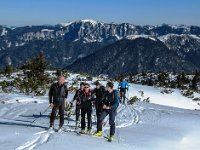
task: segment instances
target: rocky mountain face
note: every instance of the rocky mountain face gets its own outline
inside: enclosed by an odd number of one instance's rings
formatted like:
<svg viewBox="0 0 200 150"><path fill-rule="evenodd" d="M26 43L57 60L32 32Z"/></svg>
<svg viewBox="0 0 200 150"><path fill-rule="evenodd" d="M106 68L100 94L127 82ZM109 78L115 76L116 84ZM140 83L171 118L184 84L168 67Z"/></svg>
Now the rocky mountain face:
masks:
<svg viewBox="0 0 200 150"><path fill-rule="evenodd" d="M178 56L184 60L184 59L193 63L194 65L199 66L200 66L200 37L199 37L195 35L181 34L182 35L173 34L169 34L163 37L160 37L160 40L164 42L169 49L172 50L178 54Z"/></svg>
<svg viewBox="0 0 200 150"><path fill-rule="evenodd" d="M116 76L120 74L147 71L153 72L170 71L178 72L185 71L189 71L187 72L193 71L199 69L199 67L189 61L178 56L177 53L169 49L164 43L157 39L145 38L140 37L133 40L122 40L98 50L97 52L86 57L78 60L71 65L66 68L75 72L80 72L78 71L86 72L92 75L107 74L111 76Z"/></svg>
<svg viewBox="0 0 200 150"><path fill-rule="evenodd" d="M200 27L196 26L190 26L178 25L174 26L165 24L158 26L141 26L125 23L120 24L99 22L92 20L81 20L67 23L63 23L53 26L48 25L36 26L15 27L0 26L0 68L4 68L6 63L10 60L14 66L21 64L26 60L36 55L42 50L45 54L50 66L62 68L72 64L80 58L88 56L101 50L105 47L124 39L129 39L134 40L140 37L147 39L152 39L161 40L167 48L177 54L180 59L189 62L195 66L199 64L198 57L199 59L200 31Z"/></svg>

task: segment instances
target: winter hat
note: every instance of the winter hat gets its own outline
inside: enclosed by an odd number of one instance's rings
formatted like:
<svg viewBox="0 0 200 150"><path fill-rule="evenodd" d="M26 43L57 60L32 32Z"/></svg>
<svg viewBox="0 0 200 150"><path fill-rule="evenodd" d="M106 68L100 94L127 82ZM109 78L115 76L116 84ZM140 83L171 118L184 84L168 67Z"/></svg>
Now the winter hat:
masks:
<svg viewBox="0 0 200 150"><path fill-rule="evenodd" d="M107 85L107 87L113 88L114 86L113 82L108 82Z"/></svg>
<svg viewBox="0 0 200 150"><path fill-rule="evenodd" d="M97 81L96 80L95 85L101 85L99 81Z"/></svg>

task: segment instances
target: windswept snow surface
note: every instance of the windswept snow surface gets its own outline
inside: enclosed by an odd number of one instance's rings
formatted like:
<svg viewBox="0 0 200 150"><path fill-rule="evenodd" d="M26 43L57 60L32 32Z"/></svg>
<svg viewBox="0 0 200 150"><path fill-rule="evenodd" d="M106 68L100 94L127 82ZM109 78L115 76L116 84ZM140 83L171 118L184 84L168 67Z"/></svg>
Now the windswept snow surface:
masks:
<svg viewBox="0 0 200 150"><path fill-rule="evenodd" d="M68 132L56 133L45 130L49 125L49 115L51 111L50 109L40 117L40 115L48 106L48 96L36 97L20 95L21 94L10 94L0 93L0 149L9 150L15 149L16 150L29 150L33 149L42 150L46 149L51 150L59 149L80 150L100 150L104 149L127 150L199 150L200 144L199 140L200 138L200 106L188 99L183 97L177 89L171 94L164 94L160 93L161 89L146 86L131 84L129 90L127 97L137 96L143 99L150 97L149 99L151 103L138 102L133 105L120 105L118 109L118 113L116 121L116 125L117 127L114 141L112 143L108 143L105 138L98 138L85 135L79 136L73 132ZM65 119L65 127L67 131L70 126L75 125L75 117L73 114L71 117ZM106 135L109 133L109 122L107 117L106 119L103 134ZM73 93L70 94L68 99L72 101ZM58 127L59 120L55 120L55 126ZM68 79L71 80L78 75L75 74ZM93 131L95 131L95 122L93 119ZM35 123L31 124L32 120L38 118ZM141 91L144 91L144 95L141 97ZM200 95L196 94L198 98Z"/></svg>

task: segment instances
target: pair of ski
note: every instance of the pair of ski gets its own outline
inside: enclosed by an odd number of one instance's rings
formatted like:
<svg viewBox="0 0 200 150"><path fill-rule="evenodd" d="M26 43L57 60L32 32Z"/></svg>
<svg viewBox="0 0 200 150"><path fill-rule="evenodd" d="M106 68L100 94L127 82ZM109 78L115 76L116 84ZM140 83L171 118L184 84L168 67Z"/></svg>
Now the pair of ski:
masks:
<svg viewBox="0 0 200 150"><path fill-rule="evenodd" d="M53 129L47 129L49 133L55 133L70 132L74 132L75 133L79 136L85 135L97 138L103 138L107 139L108 142L112 142L112 139L111 141L108 135L106 136L98 137L94 135L94 133L89 134L85 133L80 133L82 132L75 130L77 129L73 130L75 129L70 129L60 128L56 129L52 128Z"/></svg>
<svg viewBox="0 0 200 150"><path fill-rule="evenodd" d="M105 135L101 137L95 136L94 133L90 134L84 133L79 132L81 131L76 131L76 134L80 136L85 135L86 135L97 138L103 138L107 139L108 142L112 142L113 141L109 138L108 134L106 137Z"/></svg>
<svg viewBox="0 0 200 150"><path fill-rule="evenodd" d="M64 128L57 128L59 129L51 128L47 128L46 130L50 133L60 133L64 131Z"/></svg>
<svg viewBox="0 0 200 150"><path fill-rule="evenodd" d="M70 125L65 125L62 127L57 129L53 128L52 130L54 130L56 132L63 132L61 131L66 132L75 132L79 127L78 126Z"/></svg>

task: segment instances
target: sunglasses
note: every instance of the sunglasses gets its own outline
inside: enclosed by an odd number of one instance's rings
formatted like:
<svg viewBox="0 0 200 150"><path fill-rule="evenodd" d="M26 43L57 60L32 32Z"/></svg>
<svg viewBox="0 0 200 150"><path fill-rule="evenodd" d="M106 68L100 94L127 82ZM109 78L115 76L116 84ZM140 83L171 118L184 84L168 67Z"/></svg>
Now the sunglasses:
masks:
<svg viewBox="0 0 200 150"><path fill-rule="evenodd" d="M90 87L86 87L84 88L88 88Z"/></svg>

